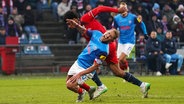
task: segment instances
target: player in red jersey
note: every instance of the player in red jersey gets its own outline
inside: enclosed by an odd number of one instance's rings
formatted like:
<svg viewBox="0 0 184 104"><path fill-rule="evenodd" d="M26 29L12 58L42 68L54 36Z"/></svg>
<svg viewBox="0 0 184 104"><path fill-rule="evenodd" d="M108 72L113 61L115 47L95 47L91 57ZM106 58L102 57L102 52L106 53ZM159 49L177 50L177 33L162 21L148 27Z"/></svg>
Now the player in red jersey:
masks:
<svg viewBox="0 0 184 104"><path fill-rule="evenodd" d="M106 6L99 6L97 7L85 14L81 17L80 22L79 20L75 14L76 13L74 13L70 11L65 14L64 19L72 19L76 22L79 23L84 26L88 29L95 30L100 30L103 34L106 30L102 24L94 18L98 15L98 14L104 12L108 12L123 13L125 10L126 9L122 7L117 9L115 8L110 7ZM118 62L116 48L116 42L113 42L109 43L109 45L110 48L108 57L106 59L107 64L115 75L124 79L129 82L141 87L144 97L147 97L148 91L150 87L151 86L145 86L148 84L144 84L147 82L143 82L139 80L129 73L124 71L120 69ZM103 93L103 91L101 92L97 90L94 94L94 98L98 97L99 96ZM68 27L71 28L75 28L76 26L71 23L72 24L68 24ZM89 41L91 39L88 37L83 36Z"/></svg>

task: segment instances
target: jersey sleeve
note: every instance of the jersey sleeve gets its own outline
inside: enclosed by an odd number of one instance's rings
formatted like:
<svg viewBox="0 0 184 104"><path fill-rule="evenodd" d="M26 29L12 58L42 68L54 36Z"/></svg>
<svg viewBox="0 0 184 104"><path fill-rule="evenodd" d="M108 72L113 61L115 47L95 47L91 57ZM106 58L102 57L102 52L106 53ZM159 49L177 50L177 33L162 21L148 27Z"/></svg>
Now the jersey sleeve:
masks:
<svg viewBox="0 0 184 104"><path fill-rule="evenodd" d="M118 28L115 18L112 24L112 27L116 29Z"/></svg>
<svg viewBox="0 0 184 104"><path fill-rule="evenodd" d="M92 30L87 30L85 34L83 34L83 38L84 37L88 40L89 38L89 41L92 35Z"/></svg>
<svg viewBox="0 0 184 104"><path fill-rule="evenodd" d="M144 34L145 35L147 35L147 32L145 23L136 16L135 17L135 22L136 24L140 24L142 31Z"/></svg>
<svg viewBox="0 0 184 104"><path fill-rule="evenodd" d="M94 18L95 20L95 18L99 13L106 12L113 12L117 13L118 11L118 9L106 6L99 6L97 7L92 10L88 12L82 16L80 21L82 22L80 23L88 23L91 22Z"/></svg>
<svg viewBox="0 0 184 104"><path fill-rule="evenodd" d="M106 60L107 56L107 54L105 53L99 53L101 54L97 56L95 60L96 63L101 64L102 64L102 62Z"/></svg>

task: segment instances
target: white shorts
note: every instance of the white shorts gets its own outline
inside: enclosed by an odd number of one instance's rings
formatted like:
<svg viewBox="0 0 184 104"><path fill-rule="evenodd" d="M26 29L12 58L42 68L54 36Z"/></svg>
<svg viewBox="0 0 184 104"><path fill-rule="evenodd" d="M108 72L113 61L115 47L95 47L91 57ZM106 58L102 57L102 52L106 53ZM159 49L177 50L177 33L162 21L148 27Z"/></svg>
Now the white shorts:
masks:
<svg viewBox="0 0 184 104"><path fill-rule="evenodd" d="M68 75L74 75L84 70L87 70L83 68L78 65L77 61L75 61L75 62L71 67L68 72ZM80 76L82 77L78 79L77 82L79 84L81 84L87 80L93 78L94 73L93 75L93 73L90 73L82 76Z"/></svg>
<svg viewBox="0 0 184 104"><path fill-rule="evenodd" d="M135 45L135 44L126 43L128 44L122 44L118 43L117 55L118 59L122 53L125 53L128 57L129 55L130 54L132 50Z"/></svg>

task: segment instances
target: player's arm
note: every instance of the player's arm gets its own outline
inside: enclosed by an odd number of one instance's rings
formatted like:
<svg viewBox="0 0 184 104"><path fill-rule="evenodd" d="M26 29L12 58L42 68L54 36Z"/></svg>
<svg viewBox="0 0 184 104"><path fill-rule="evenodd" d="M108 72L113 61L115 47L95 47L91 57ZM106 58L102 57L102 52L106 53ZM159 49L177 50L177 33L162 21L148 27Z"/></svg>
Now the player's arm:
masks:
<svg viewBox="0 0 184 104"><path fill-rule="evenodd" d="M82 26L78 23L71 19L66 19L66 22L70 29L72 26L72 28L76 28L82 35L83 36L87 38L90 38L92 35L92 31L88 30L83 26Z"/></svg>
<svg viewBox="0 0 184 104"><path fill-rule="evenodd" d="M66 22L70 29L71 28L75 28L82 34L86 34L87 29L86 28L82 26L78 23L71 19L66 19Z"/></svg>
<svg viewBox="0 0 184 104"><path fill-rule="evenodd" d="M145 24L142 19L142 17L143 16L139 15L135 18L135 23L141 24L140 25L144 35L147 36L147 32Z"/></svg>
<svg viewBox="0 0 184 104"><path fill-rule="evenodd" d="M90 67L85 70L82 71L77 74L76 74L70 78L70 82L75 83L73 82L77 82L75 81L80 78L80 77L84 75L92 72L98 68L99 66L99 64L95 62L94 63L94 64Z"/></svg>
<svg viewBox="0 0 184 104"><path fill-rule="evenodd" d="M88 23L92 21L94 18L95 20L95 17L99 14L103 12L112 12L119 13L117 12L121 13L125 11L125 8L124 7L118 8L114 8L106 6L99 6L97 7L83 15L81 18L81 23Z"/></svg>

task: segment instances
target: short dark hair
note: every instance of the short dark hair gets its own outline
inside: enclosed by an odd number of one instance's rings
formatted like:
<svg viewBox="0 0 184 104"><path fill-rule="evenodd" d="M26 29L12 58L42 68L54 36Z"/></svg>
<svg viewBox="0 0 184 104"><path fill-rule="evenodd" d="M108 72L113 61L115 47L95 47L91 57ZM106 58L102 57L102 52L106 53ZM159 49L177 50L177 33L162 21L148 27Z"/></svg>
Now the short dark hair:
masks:
<svg viewBox="0 0 184 104"><path fill-rule="evenodd" d="M65 13L63 19L65 23L66 21L66 19L74 19L74 18L78 19L79 17L77 13L70 11L69 11Z"/></svg>

